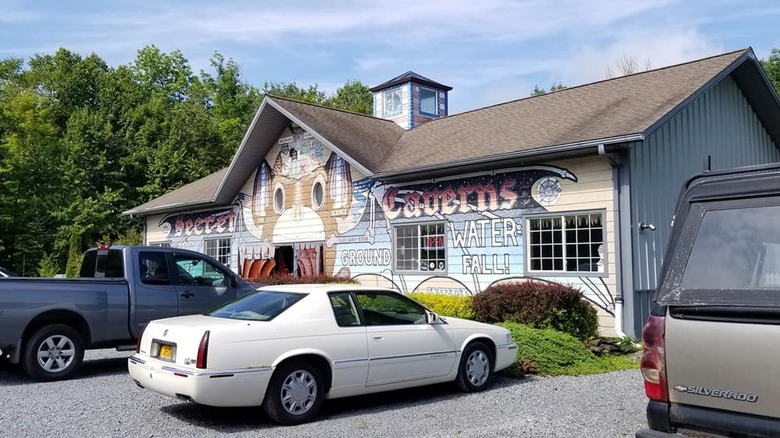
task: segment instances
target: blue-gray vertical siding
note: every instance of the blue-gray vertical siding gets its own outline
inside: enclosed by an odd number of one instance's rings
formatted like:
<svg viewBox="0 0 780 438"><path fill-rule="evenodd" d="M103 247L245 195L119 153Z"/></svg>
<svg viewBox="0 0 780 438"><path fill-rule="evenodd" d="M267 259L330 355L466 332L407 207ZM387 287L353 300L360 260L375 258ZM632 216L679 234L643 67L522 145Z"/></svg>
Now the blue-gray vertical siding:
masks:
<svg viewBox="0 0 780 438"><path fill-rule="evenodd" d="M629 159L631 234L633 270L633 321L626 320L625 329L636 336L646 317L657 281L669 237L674 208L682 185L691 175L703 171L706 158L710 156L712 170L731 167L780 161L780 153L735 82L731 77L726 77L687 105L652 133L648 133L644 141L633 145L628 152ZM639 230L639 222L655 225L655 231ZM631 309L626 309L627 316Z"/></svg>

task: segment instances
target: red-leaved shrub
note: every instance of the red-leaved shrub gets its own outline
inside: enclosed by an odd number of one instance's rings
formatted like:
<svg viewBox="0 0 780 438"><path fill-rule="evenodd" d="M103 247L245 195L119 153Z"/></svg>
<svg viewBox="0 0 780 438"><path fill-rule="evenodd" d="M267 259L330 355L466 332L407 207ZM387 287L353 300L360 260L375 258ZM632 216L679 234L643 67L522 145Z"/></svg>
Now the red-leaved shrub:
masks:
<svg viewBox="0 0 780 438"><path fill-rule="evenodd" d="M570 286L549 282L529 280L504 283L492 286L474 296L472 303L476 320L491 323L510 321L528 325L537 328L552 328L569 334L582 340L598 336L598 322L595 308L583 299L580 291Z"/></svg>

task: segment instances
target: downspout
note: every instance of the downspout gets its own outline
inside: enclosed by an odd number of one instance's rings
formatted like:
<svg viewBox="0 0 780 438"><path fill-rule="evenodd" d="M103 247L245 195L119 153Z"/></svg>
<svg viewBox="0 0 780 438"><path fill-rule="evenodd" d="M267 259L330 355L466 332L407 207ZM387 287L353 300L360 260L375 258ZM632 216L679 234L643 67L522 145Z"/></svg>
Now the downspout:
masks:
<svg viewBox="0 0 780 438"><path fill-rule="evenodd" d="M620 184L620 164L613 155L607 153L605 145L602 143L598 145L598 155L609 163L612 171L613 191L613 212L614 236L616 253L615 260L616 285L614 317L615 321L615 331L618 337L625 339L626 335L623 329L623 306L622 283L623 273L621 267L621 255L622 249L621 242L620 215L621 217L619 190Z"/></svg>

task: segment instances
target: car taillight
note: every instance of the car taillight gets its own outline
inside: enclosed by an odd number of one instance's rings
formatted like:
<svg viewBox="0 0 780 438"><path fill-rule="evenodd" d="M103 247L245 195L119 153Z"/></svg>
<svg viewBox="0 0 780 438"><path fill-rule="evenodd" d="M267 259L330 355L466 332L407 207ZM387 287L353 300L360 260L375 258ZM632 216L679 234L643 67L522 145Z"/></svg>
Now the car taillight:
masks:
<svg viewBox="0 0 780 438"><path fill-rule="evenodd" d="M642 334L642 338L644 346L640 368L644 381L646 395L650 400L664 402L668 402L668 394L665 363L665 317L651 315L643 329Z"/></svg>
<svg viewBox="0 0 780 438"><path fill-rule="evenodd" d="M203 369L207 368L208 347L210 331L206 331L203 335L200 342L197 355L196 367Z"/></svg>
<svg viewBox="0 0 780 438"><path fill-rule="evenodd" d="M145 326L144 328L140 330L139 335L137 340L135 352L138 353L140 353L141 341L142 341L143 333L145 329Z"/></svg>

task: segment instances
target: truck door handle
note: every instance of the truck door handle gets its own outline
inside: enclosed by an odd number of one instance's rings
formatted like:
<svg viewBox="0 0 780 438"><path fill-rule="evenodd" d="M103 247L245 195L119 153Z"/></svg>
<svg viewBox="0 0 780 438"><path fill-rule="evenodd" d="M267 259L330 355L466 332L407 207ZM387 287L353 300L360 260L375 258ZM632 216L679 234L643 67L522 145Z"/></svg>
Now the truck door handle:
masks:
<svg viewBox="0 0 780 438"><path fill-rule="evenodd" d="M195 294L189 291L184 291L179 295L185 298L190 298L194 296Z"/></svg>

